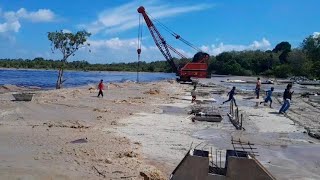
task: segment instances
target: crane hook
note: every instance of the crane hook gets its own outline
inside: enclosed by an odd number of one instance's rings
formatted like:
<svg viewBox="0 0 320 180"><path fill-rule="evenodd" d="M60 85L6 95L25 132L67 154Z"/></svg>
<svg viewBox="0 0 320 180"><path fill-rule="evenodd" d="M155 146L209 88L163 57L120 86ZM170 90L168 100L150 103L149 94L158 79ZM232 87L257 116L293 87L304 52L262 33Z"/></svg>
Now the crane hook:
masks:
<svg viewBox="0 0 320 180"><path fill-rule="evenodd" d="M138 55L142 54L141 53L141 49L139 47L137 50Z"/></svg>

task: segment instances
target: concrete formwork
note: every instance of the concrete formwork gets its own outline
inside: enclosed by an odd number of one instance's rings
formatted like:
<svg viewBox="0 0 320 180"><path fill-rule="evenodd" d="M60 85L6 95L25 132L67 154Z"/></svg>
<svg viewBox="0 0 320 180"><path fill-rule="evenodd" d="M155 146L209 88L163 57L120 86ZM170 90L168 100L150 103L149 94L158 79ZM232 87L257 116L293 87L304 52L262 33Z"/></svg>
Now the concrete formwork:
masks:
<svg viewBox="0 0 320 180"><path fill-rule="evenodd" d="M209 165L209 155L208 151L197 150L195 149L189 151L183 159L170 176L169 180L274 180L275 178L261 165L259 161L245 151L227 150L225 168L213 167ZM214 171L215 168L221 170L217 171Z"/></svg>
<svg viewBox="0 0 320 180"><path fill-rule="evenodd" d="M276 179L254 158L247 158L237 157L233 156L228 158L228 165L227 170L226 179L239 180L271 180Z"/></svg>
<svg viewBox="0 0 320 180"><path fill-rule="evenodd" d="M209 156L208 158L209 152L207 151L203 151L194 149L189 151L177 167L173 172L170 178L172 180L186 180L190 179L195 180L202 180L207 179L209 168Z"/></svg>

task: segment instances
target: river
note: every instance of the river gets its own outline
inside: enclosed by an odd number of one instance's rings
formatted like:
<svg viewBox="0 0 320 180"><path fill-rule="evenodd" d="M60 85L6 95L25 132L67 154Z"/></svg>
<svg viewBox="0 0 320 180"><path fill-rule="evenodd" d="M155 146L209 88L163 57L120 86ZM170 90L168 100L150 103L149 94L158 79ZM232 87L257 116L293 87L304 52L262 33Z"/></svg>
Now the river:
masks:
<svg viewBox="0 0 320 180"><path fill-rule="evenodd" d="M20 86L24 86L28 87L31 86L35 86L43 88L54 88L57 77L58 72L55 70L20 70L4 69L0 69L0 85L9 84ZM100 79L103 79L105 83L114 82L137 81L137 72L105 72L91 71L87 72L79 71L65 71L64 76L65 82L63 87L72 87L99 83ZM139 72L139 82L148 82L157 81L175 78L175 74L171 73L151 73Z"/></svg>

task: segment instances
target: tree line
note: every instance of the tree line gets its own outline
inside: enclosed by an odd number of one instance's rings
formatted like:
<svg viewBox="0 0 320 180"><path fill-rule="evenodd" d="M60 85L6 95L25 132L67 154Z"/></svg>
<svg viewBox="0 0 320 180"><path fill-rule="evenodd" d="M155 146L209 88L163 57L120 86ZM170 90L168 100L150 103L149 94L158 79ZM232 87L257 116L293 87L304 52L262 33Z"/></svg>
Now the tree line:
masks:
<svg viewBox="0 0 320 180"><path fill-rule="evenodd" d="M279 43L271 50L265 51L257 50L235 51L221 53L215 56L211 56L209 60L209 71L216 74L247 75L260 75L280 77L299 76L305 76L311 78L320 78L320 36L311 35L303 40L299 47L292 49L290 43L284 41ZM65 62L54 60L46 60L40 57L31 60L27 59L0 59L0 67L5 68L20 68L43 69L59 69L59 67L64 66L64 69L72 70L93 71L138 71L136 70L147 72L171 72L172 70L168 63L165 61L143 62L116 63L106 64L91 64L85 60L81 61ZM191 61L191 59L176 60L175 63L182 64Z"/></svg>
<svg viewBox="0 0 320 180"><path fill-rule="evenodd" d="M210 69L218 74L247 75L262 75L278 77L301 76L305 76L311 78L320 78L320 35L311 35L305 38L298 48L292 49L290 44L287 42L281 42L275 46L273 50L264 51L256 50L257 51L224 52L210 59Z"/></svg>
<svg viewBox="0 0 320 180"><path fill-rule="evenodd" d="M54 70L58 69L62 66L64 66L64 69L68 70L91 71L123 71L136 72L139 65L139 71L148 72L170 72L172 71L170 67L166 61L156 61L148 63L143 61L138 63L138 62L121 63L99 64L91 64L84 60L80 61L62 62L59 60L47 60L41 57L37 57L32 60L28 59L0 59L0 67L3 68L29 69L54 69Z"/></svg>

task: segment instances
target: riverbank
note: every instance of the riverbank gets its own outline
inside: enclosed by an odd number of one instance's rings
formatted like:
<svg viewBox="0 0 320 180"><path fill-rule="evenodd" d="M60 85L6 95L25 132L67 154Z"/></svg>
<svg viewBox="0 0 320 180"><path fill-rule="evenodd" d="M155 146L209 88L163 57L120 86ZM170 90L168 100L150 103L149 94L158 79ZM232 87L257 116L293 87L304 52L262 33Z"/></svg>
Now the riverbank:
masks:
<svg viewBox="0 0 320 180"><path fill-rule="evenodd" d="M106 179L141 179L144 174L155 179L167 179L169 175L181 160L191 146L207 149L211 147L215 150L223 150L231 148L231 136L252 142L258 147L259 159L264 166L278 179L295 179L300 178L319 179L320 158L318 153L320 141L307 135L304 125L296 123L293 117L302 122L308 122L290 111L288 115L292 118L276 114L280 104L276 101L273 108L262 106L255 108L255 102L251 100L252 94L248 92L240 92L236 97L238 101L240 112L244 114L244 123L245 131L239 131L235 129L226 116L230 106L220 104L225 99L228 88L211 82L208 87L198 87L199 99L217 100L204 104L191 104L190 91L192 87L185 84L179 84L174 81L162 81L160 82L142 83L138 84L131 82L110 84L104 98L96 98L97 90L89 86L78 88L68 88L59 90L37 91L32 102L15 102L10 92L0 94L0 179L12 179L26 177L33 179L97 179L106 177ZM222 123L192 122L188 113L193 106L209 107L219 110L223 118ZM318 111L301 111L301 115L311 114L316 118ZM291 108L294 112L299 106L294 103ZM316 121L307 124L311 126L316 125Z"/></svg>

